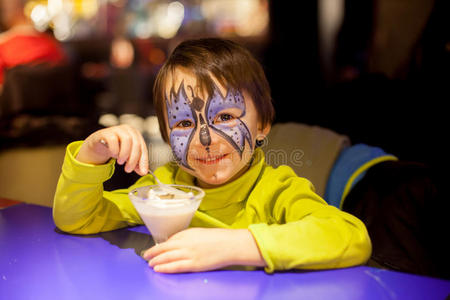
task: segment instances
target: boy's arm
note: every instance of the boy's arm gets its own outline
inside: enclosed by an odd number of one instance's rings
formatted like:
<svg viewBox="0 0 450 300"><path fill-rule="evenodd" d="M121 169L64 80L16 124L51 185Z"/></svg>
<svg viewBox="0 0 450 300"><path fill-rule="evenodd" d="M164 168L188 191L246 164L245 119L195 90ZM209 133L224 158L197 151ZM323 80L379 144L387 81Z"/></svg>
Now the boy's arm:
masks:
<svg viewBox="0 0 450 300"><path fill-rule="evenodd" d="M309 181L299 178L279 188L269 188L270 184L265 183L260 195L255 195L251 204L252 210L256 210L258 214L269 216L266 221L256 224L250 225L248 229L210 228L190 228L174 235L167 241L151 248L145 252L144 258L149 260L149 265L159 272L178 272L210 270L232 265L264 266L267 272L271 272L275 270L300 269L323 269L347 267L365 263L369 258L371 251L371 243L365 226L359 219L334 207L328 205L317 195L312 191ZM263 200L264 195L268 198L275 198L272 206Z"/></svg>
<svg viewBox="0 0 450 300"><path fill-rule="evenodd" d="M279 195L271 212L276 221L271 225L264 223L250 225L249 229L252 233L264 259L267 264L266 271L280 270L296 268L305 269L321 269L346 267L363 264L369 259L371 252L371 244L369 236L364 224L357 218L332 206L327 205L320 197L313 192L311 183L305 179L299 177L294 184L290 184L278 191Z"/></svg>
<svg viewBox="0 0 450 300"><path fill-rule="evenodd" d="M167 241L145 251L144 257L156 271L167 273L210 270L232 265L264 266L267 271L294 269L322 269L346 267L365 263L371 254L371 245L365 225L355 217L326 204L324 200L314 193L309 181L297 177L293 181L286 181L279 186L266 182L262 183L263 188L252 197L249 204L256 213L267 218L258 224L250 225L248 229L210 228L190 228L174 235ZM269 201L263 199L273 199L272 206ZM269 177L272 182L280 182Z"/></svg>
<svg viewBox="0 0 450 300"><path fill-rule="evenodd" d="M112 230L132 225L143 224L129 199L127 194L129 190L119 190L112 192L103 192L103 183L111 177L114 171L114 159L103 165L94 165L82 163L76 160L75 157L78 152L82 142L75 142L68 145L62 169L62 173L59 179L54 199L53 210L53 215L56 226L63 231L72 233L83 234L89 234Z"/></svg>

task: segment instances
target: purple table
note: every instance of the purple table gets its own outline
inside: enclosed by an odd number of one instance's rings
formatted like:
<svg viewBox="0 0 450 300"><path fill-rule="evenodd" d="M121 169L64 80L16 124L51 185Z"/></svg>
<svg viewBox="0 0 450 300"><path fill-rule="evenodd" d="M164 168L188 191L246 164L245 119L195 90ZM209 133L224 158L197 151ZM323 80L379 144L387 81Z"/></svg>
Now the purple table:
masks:
<svg viewBox="0 0 450 300"><path fill-rule="evenodd" d="M0 299L178 299L372 299L445 299L450 293L450 281L418 276L366 267L358 267L336 270L309 272L286 272L269 275L260 270L254 271L225 270L190 274L156 274L137 253L151 245L148 232L144 226L130 228L89 236L80 236L63 234L56 229L52 219L50 208L24 204L20 204L0 211Z"/></svg>

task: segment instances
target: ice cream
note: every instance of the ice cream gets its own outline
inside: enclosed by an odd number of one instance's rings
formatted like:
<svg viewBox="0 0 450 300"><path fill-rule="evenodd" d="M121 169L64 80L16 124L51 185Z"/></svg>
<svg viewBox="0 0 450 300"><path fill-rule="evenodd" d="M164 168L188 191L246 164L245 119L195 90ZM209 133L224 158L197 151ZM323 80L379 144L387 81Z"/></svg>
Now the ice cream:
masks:
<svg viewBox="0 0 450 300"><path fill-rule="evenodd" d="M160 243L164 241L173 234L182 230L188 227L192 218L200 203L204 193L201 189L194 187L183 187L172 185L157 185L139 188L129 194L132 201L141 218L151 233L156 243Z"/></svg>
<svg viewBox="0 0 450 300"><path fill-rule="evenodd" d="M166 199L190 199L195 195L191 192L185 192L181 190L171 187L173 186L167 185L159 185L155 188L149 189L147 196L147 199L153 201L160 201Z"/></svg>

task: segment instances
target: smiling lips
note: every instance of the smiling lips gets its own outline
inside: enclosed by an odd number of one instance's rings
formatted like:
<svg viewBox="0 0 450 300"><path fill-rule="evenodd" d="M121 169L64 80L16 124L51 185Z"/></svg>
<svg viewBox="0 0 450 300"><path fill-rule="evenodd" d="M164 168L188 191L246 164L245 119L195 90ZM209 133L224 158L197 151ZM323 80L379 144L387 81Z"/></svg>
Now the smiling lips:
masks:
<svg viewBox="0 0 450 300"><path fill-rule="evenodd" d="M208 165L215 164L219 162L227 156L229 155L227 154L225 154L223 155L211 157L201 158L196 158L194 159L200 163Z"/></svg>

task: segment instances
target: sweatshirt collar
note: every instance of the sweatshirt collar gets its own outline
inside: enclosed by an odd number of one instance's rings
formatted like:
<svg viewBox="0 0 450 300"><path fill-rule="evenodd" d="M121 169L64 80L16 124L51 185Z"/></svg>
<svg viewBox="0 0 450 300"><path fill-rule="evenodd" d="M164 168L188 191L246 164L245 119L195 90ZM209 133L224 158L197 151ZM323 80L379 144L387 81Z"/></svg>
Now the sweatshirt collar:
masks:
<svg viewBox="0 0 450 300"><path fill-rule="evenodd" d="M205 192L205 196L200 205L199 209L204 211L205 210L219 209L227 206L233 203L236 203L244 201L253 188L265 164L264 153L260 148L256 148L250 168L242 175L236 179L223 185L213 188L203 189ZM175 176L175 183L183 185L195 185L195 177L179 168Z"/></svg>

